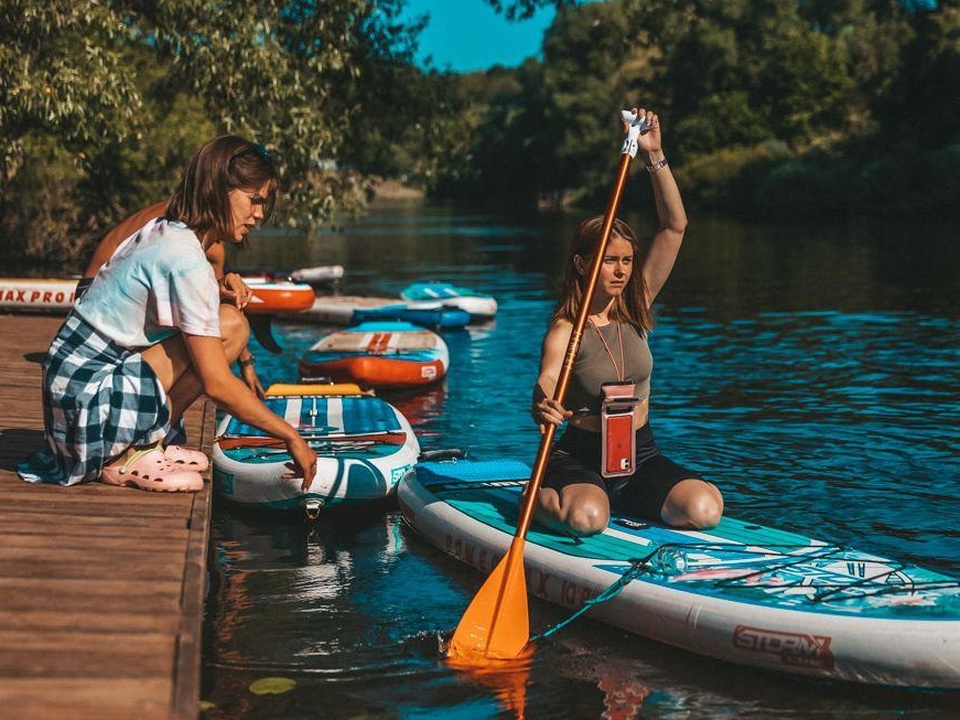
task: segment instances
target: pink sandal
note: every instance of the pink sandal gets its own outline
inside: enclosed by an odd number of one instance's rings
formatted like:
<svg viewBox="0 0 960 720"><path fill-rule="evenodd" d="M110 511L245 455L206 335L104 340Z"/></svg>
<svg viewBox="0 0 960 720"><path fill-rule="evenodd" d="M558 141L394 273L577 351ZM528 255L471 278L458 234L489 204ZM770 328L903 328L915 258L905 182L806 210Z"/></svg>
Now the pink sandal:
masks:
<svg viewBox="0 0 960 720"><path fill-rule="evenodd" d="M170 492L193 492L203 489L203 480L198 472L181 468L171 463L165 456L163 451L156 447L137 451L122 463L104 467L101 471L100 480L107 484L134 487L147 491Z"/></svg>
<svg viewBox="0 0 960 720"><path fill-rule="evenodd" d="M209 460L206 454L200 451L193 450L177 445L168 445L163 451L167 460L176 465L200 473L206 472L209 467Z"/></svg>

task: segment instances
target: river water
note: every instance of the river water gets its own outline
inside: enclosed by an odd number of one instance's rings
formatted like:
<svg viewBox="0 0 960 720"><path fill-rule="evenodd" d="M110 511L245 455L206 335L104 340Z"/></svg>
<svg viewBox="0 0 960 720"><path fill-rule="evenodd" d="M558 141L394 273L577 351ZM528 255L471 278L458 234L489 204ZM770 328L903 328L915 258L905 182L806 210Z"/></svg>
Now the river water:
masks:
<svg viewBox="0 0 960 720"><path fill-rule="evenodd" d="M721 486L730 515L960 574L960 245L952 228L889 223L789 226L754 225L693 217L674 275L658 300L657 326L649 339L655 359L651 418L661 448ZM243 511L219 501L214 510L203 691L206 718L517 718L519 701L494 680L465 676L442 663L440 650L483 579L416 536L390 504L357 512L330 512L315 523ZM424 449L461 448L477 459L512 457L532 463L540 437L527 412L542 339L574 217L557 215L516 218L464 214L416 203L379 204L363 221L309 239L272 230L257 234L245 254L228 258L236 266L285 268L337 264L345 266L344 294L396 295L410 281L443 279L496 296L500 312L490 325L445 333L452 363L445 382L424 392L385 396L411 419ZM951 718L960 716L957 696L919 695L805 680L709 660L582 619L538 646L522 701L526 718ZM297 358L326 330L312 325L280 324L275 333L285 353L273 357L253 346L264 383L295 379ZM563 612L535 599L530 602L533 633L565 617ZM628 217L642 236L653 232L650 217Z"/></svg>

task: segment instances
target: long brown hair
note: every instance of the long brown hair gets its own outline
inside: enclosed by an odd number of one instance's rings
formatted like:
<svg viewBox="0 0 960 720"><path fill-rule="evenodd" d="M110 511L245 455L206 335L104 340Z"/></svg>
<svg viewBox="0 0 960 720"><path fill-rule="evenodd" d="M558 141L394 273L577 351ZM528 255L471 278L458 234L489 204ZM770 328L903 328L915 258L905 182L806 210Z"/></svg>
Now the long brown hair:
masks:
<svg viewBox="0 0 960 720"><path fill-rule="evenodd" d="M603 224L604 216L593 216L582 221L571 241L562 281L560 297L552 317L553 321L562 319L574 323L579 310L586 280L578 271L575 262L575 257L579 256L586 262L591 262L598 245ZM634 255L634 263L631 274L622 294L615 299L610 315L610 319L630 324L643 334L653 327L652 313L647 301L647 293L642 271L642 259L636 236L627 223L617 217L613 224L611 238L616 237L626 240L631 244Z"/></svg>
<svg viewBox="0 0 960 720"><path fill-rule="evenodd" d="M192 157L177 187L168 202L165 213L166 217L183 222L195 232L202 241L217 240L229 241L233 236L234 230L228 192L235 189L256 190L269 183L269 188L263 207L264 222L271 216L275 207L279 181L277 171L267 151L261 146L234 135L223 135L205 143Z"/></svg>

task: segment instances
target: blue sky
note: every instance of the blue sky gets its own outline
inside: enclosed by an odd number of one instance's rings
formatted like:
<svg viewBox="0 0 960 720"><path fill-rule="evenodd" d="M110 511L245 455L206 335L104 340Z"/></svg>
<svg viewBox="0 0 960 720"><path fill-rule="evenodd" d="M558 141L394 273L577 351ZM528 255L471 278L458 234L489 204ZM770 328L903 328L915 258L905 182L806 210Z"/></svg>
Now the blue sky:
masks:
<svg viewBox="0 0 960 720"><path fill-rule="evenodd" d="M511 22L495 12L484 0L407 0L407 14L410 18L426 14L430 14L430 22L420 37L418 59L421 63L428 55L433 55L433 66L438 69L465 72L487 69L494 65L517 66L530 56L538 55L544 32L555 14L552 9L540 11L532 19Z"/></svg>

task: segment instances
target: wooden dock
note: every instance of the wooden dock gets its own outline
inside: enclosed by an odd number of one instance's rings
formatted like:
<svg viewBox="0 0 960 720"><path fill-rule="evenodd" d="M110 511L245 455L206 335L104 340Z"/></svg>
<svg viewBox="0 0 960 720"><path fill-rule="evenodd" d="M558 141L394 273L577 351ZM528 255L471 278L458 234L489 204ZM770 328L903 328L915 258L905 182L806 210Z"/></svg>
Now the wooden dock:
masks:
<svg viewBox="0 0 960 720"><path fill-rule="evenodd" d="M152 493L94 483L68 488L26 484L15 475L15 464L42 442L41 361L63 318L0 315L0 620L0 716L22 720L56 718L175 720L197 717L200 688L201 634L211 502L210 483L200 493ZM186 418L189 440L209 453L214 423L213 404L201 399L191 409Z"/></svg>

